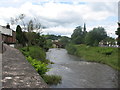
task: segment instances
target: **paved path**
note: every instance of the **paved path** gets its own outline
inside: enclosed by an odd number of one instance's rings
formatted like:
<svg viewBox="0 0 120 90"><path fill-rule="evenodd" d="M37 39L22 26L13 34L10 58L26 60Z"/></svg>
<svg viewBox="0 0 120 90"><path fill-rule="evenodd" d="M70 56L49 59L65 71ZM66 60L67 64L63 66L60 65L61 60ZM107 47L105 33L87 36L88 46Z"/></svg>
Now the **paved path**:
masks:
<svg viewBox="0 0 120 90"><path fill-rule="evenodd" d="M2 88L45 88L49 87L47 85L35 70L27 61L23 55L22 56L21 52L18 52L20 51L14 48L12 48L6 45L4 45L6 49L7 50L3 53L2 66L2 72L3 70L2 75L3 73L2 78Z"/></svg>

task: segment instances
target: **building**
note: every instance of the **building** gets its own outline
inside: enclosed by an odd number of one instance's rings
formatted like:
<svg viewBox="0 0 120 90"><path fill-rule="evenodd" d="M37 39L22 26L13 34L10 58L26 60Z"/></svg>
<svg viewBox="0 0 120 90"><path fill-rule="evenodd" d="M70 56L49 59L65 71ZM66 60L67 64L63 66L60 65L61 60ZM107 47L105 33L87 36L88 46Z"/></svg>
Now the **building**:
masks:
<svg viewBox="0 0 120 90"><path fill-rule="evenodd" d="M10 30L10 25L5 26L1 26L0 24L0 30L2 41L7 44L12 44L16 43L16 32L11 29Z"/></svg>

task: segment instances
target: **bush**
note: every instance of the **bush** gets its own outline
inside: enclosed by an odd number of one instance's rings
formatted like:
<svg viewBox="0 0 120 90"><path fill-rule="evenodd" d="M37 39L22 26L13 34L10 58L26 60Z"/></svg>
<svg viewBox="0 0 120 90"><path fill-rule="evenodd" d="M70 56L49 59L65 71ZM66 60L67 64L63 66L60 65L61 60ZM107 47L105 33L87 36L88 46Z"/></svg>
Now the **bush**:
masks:
<svg viewBox="0 0 120 90"><path fill-rule="evenodd" d="M70 44L66 46L66 48L69 54L71 54L75 55L76 51L76 49L74 45Z"/></svg>
<svg viewBox="0 0 120 90"><path fill-rule="evenodd" d="M48 66L48 64L42 63L42 62L32 58L33 57L28 56L26 59L30 62L31 65L35 68L37 72L41 75L45 74L49 69L47 66Z"/></svg>
<svg viewBox="0 0 120 90"><path fill-rule="evenodd" d="M38 60L42 60L42 61L46 59L46 55L44 50L43 52L43 49L39 47L35 46L33 47L28 48L30 49L29 53L31 57L37 59Z"/></svg>
<svg viewBox="0 0 120 90"><path fill-rule="evenodd" d="M50 85L58 85L56 84L61 83L62 78L60 77L62 76L52 75L44 75L42 76L46 83Z"/></svg>
<svg viewBox="0 0 120 90"><path fill-rule="evenodd" d="M23 54L27 57L30 56L35 59L43 61L46 59L46 55L45 51L41 48L37 46L32 46L30 47L25 47L20 49Z"/></svg>

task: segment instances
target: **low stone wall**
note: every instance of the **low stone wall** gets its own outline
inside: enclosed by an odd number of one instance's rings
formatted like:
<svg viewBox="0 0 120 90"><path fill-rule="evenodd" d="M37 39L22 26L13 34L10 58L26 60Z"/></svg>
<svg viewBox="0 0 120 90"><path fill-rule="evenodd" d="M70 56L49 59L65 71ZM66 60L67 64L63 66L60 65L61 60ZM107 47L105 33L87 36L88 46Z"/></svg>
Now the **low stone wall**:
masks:
<svg viewBox="0 0 120 90"><path fill-rule="evenodd" d="M36 71L31 65L25 58L20 51L7 45L5 45L3 46L7 49L6 50L3 54L2 63L2 88L48 88L48 86Z"/></svg>

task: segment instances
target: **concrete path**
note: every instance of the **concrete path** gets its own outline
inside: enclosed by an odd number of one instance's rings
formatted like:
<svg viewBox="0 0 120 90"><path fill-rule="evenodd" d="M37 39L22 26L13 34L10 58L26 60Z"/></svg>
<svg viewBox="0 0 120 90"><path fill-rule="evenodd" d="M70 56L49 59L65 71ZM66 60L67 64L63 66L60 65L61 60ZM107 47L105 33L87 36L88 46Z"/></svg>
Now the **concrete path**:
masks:
<svg viewBox="0 0 120 90"><path fill-rule="evenodd" d="M32 67L21 53L20 51L14 48L12 48L6 45L4 45L6 49L7 50L3 53L2 64L2 88L48 88L48 86L39 75L33 67Z"/></svg>

